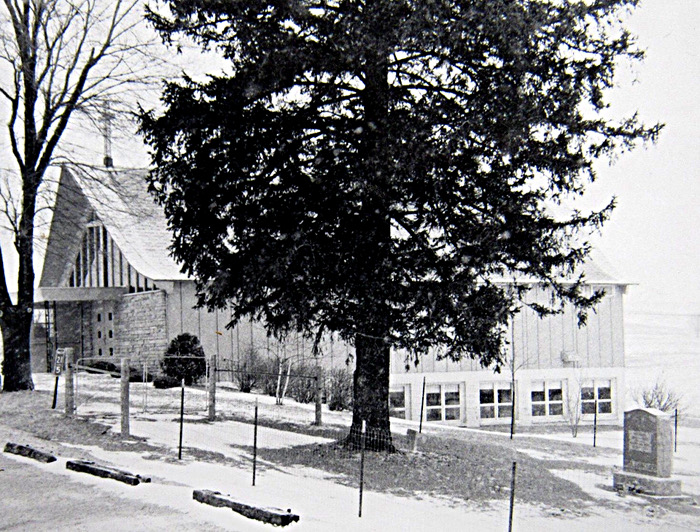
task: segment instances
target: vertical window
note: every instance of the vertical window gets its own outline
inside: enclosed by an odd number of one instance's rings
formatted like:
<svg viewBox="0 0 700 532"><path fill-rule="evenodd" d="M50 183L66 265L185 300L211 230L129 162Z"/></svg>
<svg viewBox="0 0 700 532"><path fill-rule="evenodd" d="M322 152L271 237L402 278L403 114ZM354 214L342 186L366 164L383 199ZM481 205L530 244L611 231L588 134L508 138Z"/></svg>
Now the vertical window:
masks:
<svg viewBox="0 0 700 532"><path fill-rule="evenodd" d="M512 392L510 383L486 383L481 385L480 390L480 416L482 419L505 418L510 418L512 415Z"/></svg>
<svg viewBox="0 0 700 532"><path fill-rule="evenodd" d="M389 413L391 417L394 417L404 419L406 418L405 395L405 391L406 390L402 389L398 391L390 391L389 396Z"/></svg>
<svg viewBox="0 0 700 532"><path fill-rule="evenodd" d="M112 356L114 355L114 350L111 346L109 349L109 355Z"/></svg>
<svg viewBox="0 0 700 532"><path fill-rule="evenodd" d="M108 320L111 321L113 320L113 314L114 313L110 312L108 314Z"/></svg>
<svg viewBox="0 0 700 532"><path fill-rule="evenodd" d="M108 338L113 338L113 332L114 331L110 330L108 332Z"/></svg>
<svg viewBox="0 0 700 532"><path fill-rule="evenodd" d="M442 385L431 385L426 388L425 404L427 421L460 420L460 393L458 384L446 384Z"/></svg>
<svg viewBox="0 0 700 532"><path fill-rule="evenodd" d="M102 321L102 317L101 313L98 313L97 316L97 322L101 322Z"/></svg>
<svg viewBox="0 0 700 532"><path fill-rule="evenodd" d="M531 386L531 406L532 416L536 417L545 416L559 416L563 415L563 400L562 385L561 381L548 382L540 381L538 382L533 382Z"/></svg>
<svg viewBox="0 0 700 532"><path fill-rule="evenodd" d="M583 414L594 414L597 400L598 410L598 414L608 414L612 413L612 405L611 380L602 380L585 383L581 388L581 408Z"/></svg>

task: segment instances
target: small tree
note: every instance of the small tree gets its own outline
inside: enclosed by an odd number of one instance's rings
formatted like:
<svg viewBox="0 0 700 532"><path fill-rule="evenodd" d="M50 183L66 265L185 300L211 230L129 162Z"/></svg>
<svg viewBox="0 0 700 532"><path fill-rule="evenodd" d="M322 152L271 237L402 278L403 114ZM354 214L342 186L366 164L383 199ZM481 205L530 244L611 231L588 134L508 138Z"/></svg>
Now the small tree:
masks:
<svg viewBox="0 0 700 532"><path fill-rule="evenodd" d="M188 333L183 333L172 340L161 363L161 367L164 373L170 377L180 380L184 379L186 384L190 385L197 380L204 376L206 372L206 364L205 353L197 337Z"/></svg>
<svg viewBox="0 0 700 532"><path fill-rule="evenodd" d="M566 418L571 430L572 437L577 438L579 425L582 418L581 393L581 381L579 373L575 374L573 379L568 380L567 388L565 397L566 401Z"/></svg>
<svg viewBox="0 0 700 532"><path fill-rule="evenodd" d="M634 400L639 404L647 408L654 408L666 412L671 412L680 408L683 399L683 395L670 388L664 380L659 377L652 387L648 387L636 390L633 395Z"/></svg>

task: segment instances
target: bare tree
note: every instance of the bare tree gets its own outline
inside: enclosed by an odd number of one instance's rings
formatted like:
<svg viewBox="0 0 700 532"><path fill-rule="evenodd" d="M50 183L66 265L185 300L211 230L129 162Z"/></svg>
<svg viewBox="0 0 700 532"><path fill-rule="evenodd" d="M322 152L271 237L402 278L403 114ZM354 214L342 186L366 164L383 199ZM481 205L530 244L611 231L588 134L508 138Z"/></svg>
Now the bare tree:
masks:
<svg viewBox="0 0 700 532"><path fill-rule="evenodd" d="M155 42L147 38L142 26L141 0L4 0L0 9L0 100L8 118L7 131L11 151L19 176L16 187L3 187L1 208L5 209L19 259L16 302L11 299L3 257L7 257L7 250L0 249L0 322L4 352L3 369L5 391L33 389L29 347L34 295L34 278L35 222L47 170L60 154L60 148L70 124L85 119L98 121L107 101L111 103L110 113L116 114L128 104L123 96L128 92L132 99L138 87L145 87L152 83L156 74L151 49Z"/></svg>
<svg viewBox="0 0 700 532"><path fill-rule="evenodd" d="M568 379L565 398L566 402L566 408L565 415L571 431L572 436L576 438L578 434L578 430L582 417L582 404L581 399L582 379L580 370L574 367L572 378Z"/></svg>

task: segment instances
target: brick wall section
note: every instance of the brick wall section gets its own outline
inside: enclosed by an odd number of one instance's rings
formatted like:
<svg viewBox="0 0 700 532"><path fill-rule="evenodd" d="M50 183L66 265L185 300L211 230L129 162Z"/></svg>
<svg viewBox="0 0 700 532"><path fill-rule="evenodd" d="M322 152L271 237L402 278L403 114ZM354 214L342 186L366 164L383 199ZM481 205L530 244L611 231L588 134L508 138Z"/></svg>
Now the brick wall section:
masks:
<svg viewBox="0 0 700 532"><path fill-rule="evenodd" d="M168 344L166 310L166 295L163 290L124 295L117 306L116 315L116 357L130 357L132 365L141 365L145 360L148 364L150 372L158 368L158 362L165 352Z"/></svg>

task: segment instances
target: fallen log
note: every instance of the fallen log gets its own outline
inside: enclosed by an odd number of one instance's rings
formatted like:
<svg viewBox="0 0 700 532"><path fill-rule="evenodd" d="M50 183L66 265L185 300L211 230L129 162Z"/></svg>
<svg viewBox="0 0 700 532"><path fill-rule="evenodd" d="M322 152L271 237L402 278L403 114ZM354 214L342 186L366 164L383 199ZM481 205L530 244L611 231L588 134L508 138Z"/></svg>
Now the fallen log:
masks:
<svg viewBox="0 0 700 532"><path fill-rule="evenodd" d="M105 478L109 478L134 486L142 482L148 483L152 479L145 477L139 475L135 475L129 472L110 467L97 464L91 461L79 460L74 460L66 462L66 468L78 472L82 472Z"/></svg>
<svg viewBox="0 0 700 532"><path fill-rule="evenodd" d="M56 457L50 454L33 448L29 446L8 442L4 448L4 452L10 453L27 457L45 463L50 463L56 461Z"/></svg>
<svg viewBox="0 0 700 532"><path fill-rule="evenodd" d="M193 499L205 504L217 507L226 507L246 517L278 526L286 526L293 522L299 521L299 516L291 513L291 510L284 510L277 508L267 508L257 507L232 500L229 496L222 495L221 493L209 490L194 490L193 495Z"/></svg>

